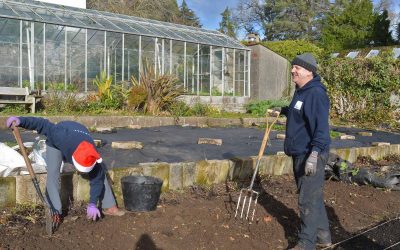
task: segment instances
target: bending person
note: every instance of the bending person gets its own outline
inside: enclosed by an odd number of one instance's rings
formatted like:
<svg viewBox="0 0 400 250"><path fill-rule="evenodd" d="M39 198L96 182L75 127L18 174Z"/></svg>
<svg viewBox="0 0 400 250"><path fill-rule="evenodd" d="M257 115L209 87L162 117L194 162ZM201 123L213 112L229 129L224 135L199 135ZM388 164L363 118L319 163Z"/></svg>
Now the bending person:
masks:
<svg viewBox="0 0 400 250"><path fill-rule="evenodd" d="M35 130L40 134L46 136L46 165L47 170L46 191L46 197L49 204L60 216L62 213L62 206L60 196L60 169L63 162L73 164L78 171L87 175L90 182L90 199L87 208L87 218L94 220L101 217L99 207L104 209L102 214L116 216L122 216L125 212L118 208L110 186L105 175L105 167L102 163L102 158L95 148L94 141L86 127L79 123L72 121L63 121L57 124L52 123L46 119L33 117L9 117L6 122L6 127L11 127L14 122L15 126L31 130Z"/></svg>

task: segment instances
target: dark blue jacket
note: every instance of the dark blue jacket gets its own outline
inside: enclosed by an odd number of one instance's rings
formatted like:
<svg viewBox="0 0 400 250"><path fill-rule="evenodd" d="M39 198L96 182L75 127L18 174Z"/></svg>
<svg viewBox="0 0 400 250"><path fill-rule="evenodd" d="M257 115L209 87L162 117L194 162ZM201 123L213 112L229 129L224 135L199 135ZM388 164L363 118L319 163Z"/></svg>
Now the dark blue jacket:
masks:
<svg viewBox="0 0 400 250"><path fill-rule="evenodd" d="M310 153L311 151L324 152L328 152L329 150L330 139L329 128L329 99L327 95L325 86L321 82L320 76L316 75L315 77L301 88L297 88L287 111L286 135L284 145L284 150L287 155L292 156L296 156Z"/></svg>
<svg viewBox="0 0 400 250"><path fill-rule="evenodd" d="M47 137L46 144L61 151L63 157L63 161L72 164L72 154L80 143L84 140L94 145L94 142L86 127L74 121L63 121L57 124L52 123L46 119L33 117L19 117L20 121L21 121L19 127L31 130L35 130L40 134ZM97 203L98 200L103 191L105 174L104 167L98 163L88 174L90 182L90 203Z"/></svg>

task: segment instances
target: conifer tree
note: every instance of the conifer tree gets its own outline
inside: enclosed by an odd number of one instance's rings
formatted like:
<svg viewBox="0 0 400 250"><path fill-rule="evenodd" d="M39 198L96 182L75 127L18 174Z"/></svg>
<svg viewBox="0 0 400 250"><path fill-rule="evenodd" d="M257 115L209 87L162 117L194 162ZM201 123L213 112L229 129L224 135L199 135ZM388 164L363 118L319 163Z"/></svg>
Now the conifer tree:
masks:
<svg viewBox="0 0 400 250"><path fill-rule="evenodd" d="M179 7L180 15L180 23L185 25L197 27L201 27L202 26L199 19L195 13L194 12L194 11L189 8L185 0L183 0L181 6Z"/></svg>
<svg viewBox="0 0 400 250"><path fill-rule="evenodd" d="M227 6L223 13L221 13L222 19L220 23L219 22L219 27L218 31L219 31L231 37L236 39L237 24L236 23L232 17L231 12Z"/></svg>

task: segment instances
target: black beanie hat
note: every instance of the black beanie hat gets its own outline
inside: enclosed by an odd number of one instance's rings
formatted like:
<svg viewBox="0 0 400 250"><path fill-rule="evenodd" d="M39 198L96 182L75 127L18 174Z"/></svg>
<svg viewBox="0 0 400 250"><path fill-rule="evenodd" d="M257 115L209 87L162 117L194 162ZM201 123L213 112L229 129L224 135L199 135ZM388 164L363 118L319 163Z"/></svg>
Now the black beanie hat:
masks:
<svg viewBox="0 0 400 250"><path fill-rule="evenodd" d="M311 53L305 53L300 55L299 55L294 58L291 64L300 66L314 73L316 73L317 69L317 64L316 60Z"/></svg>

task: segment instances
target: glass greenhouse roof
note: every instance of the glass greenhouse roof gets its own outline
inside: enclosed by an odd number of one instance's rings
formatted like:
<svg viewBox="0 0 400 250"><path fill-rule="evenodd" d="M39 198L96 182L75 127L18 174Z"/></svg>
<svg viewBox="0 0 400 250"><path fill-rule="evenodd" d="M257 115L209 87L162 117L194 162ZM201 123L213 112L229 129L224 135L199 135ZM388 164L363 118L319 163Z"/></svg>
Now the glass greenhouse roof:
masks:
<svg viewBox="0 0 400 250"><path fill-rule="evenodd" d="M242 49L249 50L238 41L217 31L209 30L193 27L130 16L117 14L89 9L83 9L53 4L30 0L22 0L18 1L8 0L0 0L0 17L61 25L99 30L132 34L176 40L222 47Z"/></svg>

